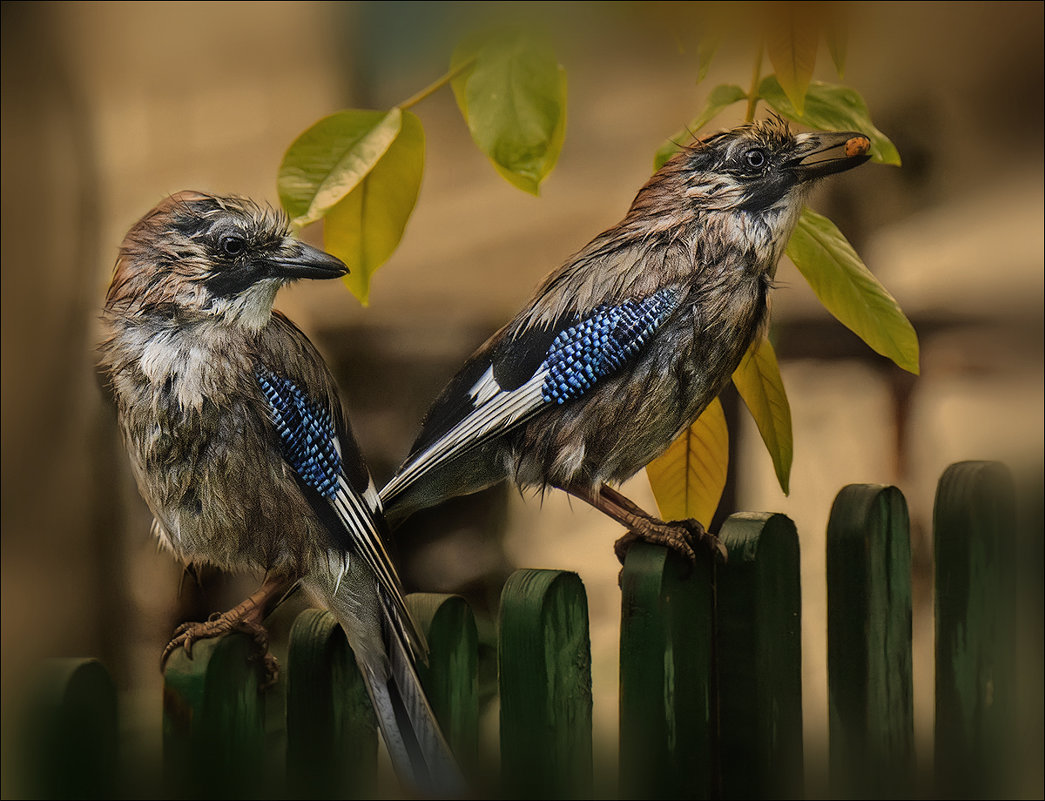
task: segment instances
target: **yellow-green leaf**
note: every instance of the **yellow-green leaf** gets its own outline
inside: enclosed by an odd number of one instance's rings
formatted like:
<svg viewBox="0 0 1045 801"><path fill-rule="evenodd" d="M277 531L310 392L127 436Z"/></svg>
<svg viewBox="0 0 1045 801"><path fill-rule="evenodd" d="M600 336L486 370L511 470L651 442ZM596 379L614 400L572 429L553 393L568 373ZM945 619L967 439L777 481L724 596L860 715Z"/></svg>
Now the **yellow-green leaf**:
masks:
<svg viewBox="0 0 1045 801"><path fill-rule="evenodd" d="M765 40L766 52L775 70L779 83L799 114L803 112L807 90L815 67L818 38L818 28L808 12L807 5L802 3L782 3L771 5L772 9L779 9L772 22L767 28Z"/></svg>
<svg viewBox="0 0 1045 801"><path fill-rule="evenodd" d="M401 130L382 157L349 195L327 212L324 223L324 243L327 250L344 261L351 271L343 280L350 290L365 306L368 302L371 276L389 257L398 245L417 198L423 171L425 138L422 123L412 112L403 112Z"/></svg>
<svg viewBox="0 0 1045 801"><path fill-rule="evenodd" d="M793 456L793 444L790 408L780 373L775 351L767 337L751 344L732 377L733 382L754 420L773 462L774 468L782 490L786 495L789 491L789 479Z"/></svg>
<svg viewBox="0 0 1045 801"><path fill-rule="evenodd" d="M383 156L400 133L403 117L399 108L387 111L346 110L323 118L304 132L291 144L281 164L278 177L278 190L282 204L295 226L301 227L321 219L325 213L352 192Z"/></svg>
<svg viewBox="0 0 1045 801"><path fill-rule="evenodd" d="M901 165L899 153L888 137L874 126L867 106L861 95L852 88L815 81L810 84L807 92L804 113L798 113L774 76L769 76L760 83L760 96L780 115L813 128L831 131L859 131L870 138L872 159L881 163Z"/></svg>
<svg viewBox="0 0 1045 801"><path fill-rule="evenodd" d="M558 123L552 134L542 158L535 162L533 172L514 171L495 161L492 162L496 171L511 184L523 190L535 195L539 194L539 183L554 167L560 154L565 140L566 126L566 116L565 112L567 88L567 79L565 67L558 66L560 85L560 101L563 112L559 116Z"/></svg>
<svg viewBox="0 0 1045 801"><path fill-rule="evenodd" d="M521 189L537 195L540 183L554 167L561 149L565 131L566 80L564 70L557 62L550 44L546 39L526 31L511 30L467 38L454 50L450 69L455 70L468 61L473 62L450 81L456 101L477 146L492 162L502 176Z"/></svg>
<svg viewBox="0 0 1045 801"><path fill-rule="evenodd" d="M728 431L721 403L716 398L693 424L676 439L664 453L647 466L647 474L657 502L663 520L695 519L708 528L717 508L725 485L728 465Z"/></svg>
<svg viewBox="0 0 1045 801"><path fill-rule="evenodd" d="M717 34L712 34L701 37L697 47L698 66L697 83L701 82L706 76L709 70L711 62L721 43L721 36Z"/></svg>
<svg viewBox="0 0 1045 801"><path fill-rule="evenodd" d="M826 44L839 78L844 78L848 39L848 32L842 20L832 20L832 24L829 24L825 31Z"/></svg>
<svg viewBox="0 0 1045 801"><path fill-rule="evenodd" d="M657 150L654 160L654 171L659 170L685 143L689 142L698 131L726 107L747 97L743 89L735 85L719 85L714 88L709 95L704 107L698 115L684 128L671 137Z"/></svg>
<svg viewBox="0 0 1045 801"><path fill-rule="evenodd" d="M889 358L902 368L914 374L919 373L919 346L916 332L892 296L868 269L836 226L826 218L805 207L785 251L804 276L823 305L841 322L856 334L875 351Z"/></svg>

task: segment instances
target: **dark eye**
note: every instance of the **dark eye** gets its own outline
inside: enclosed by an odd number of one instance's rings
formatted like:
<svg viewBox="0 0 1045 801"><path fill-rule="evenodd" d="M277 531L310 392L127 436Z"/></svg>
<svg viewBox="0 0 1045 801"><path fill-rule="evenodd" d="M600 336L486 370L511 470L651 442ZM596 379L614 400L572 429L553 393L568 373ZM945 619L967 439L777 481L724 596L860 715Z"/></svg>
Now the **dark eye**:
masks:
<svg viewBox="0 0 1045 801"><path fill-rule="evenodd" d="M754 148L747 151L743 154L743 160L746 166L753 169L760 169L766 164L767 158L765 151L758 148Z"/></svg>
<svg viewBox="0 0 1045 801"><path fill-rule="evenodd" d="M219 246L223 253L230 257L234 257L243 253L246 248L246 242L244 238L237 235L228 234L221 237L219 241Z"/></svg>

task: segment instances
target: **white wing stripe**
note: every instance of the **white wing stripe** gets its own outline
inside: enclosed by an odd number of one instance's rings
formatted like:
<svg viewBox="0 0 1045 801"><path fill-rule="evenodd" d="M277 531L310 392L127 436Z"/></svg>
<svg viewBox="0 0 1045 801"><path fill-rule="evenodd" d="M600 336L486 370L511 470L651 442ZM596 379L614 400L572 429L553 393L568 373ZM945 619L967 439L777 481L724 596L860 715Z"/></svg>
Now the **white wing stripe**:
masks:
<svg viewBox="0 0 1045 801"><path fill-rule="evenodd" d="M381 493L383 500L393 496L425 473L467 449L477 445L499 432L507 429L544 405L542 387L547 374L547 369L540 371L518 389L489 396L489 401L476 409L414 460L388 483ZM479 394L486 393L485 376L475 387L482 385Z"/></svg>
<svg viewBox="0 0 1045 801"><path fill-rule="evenodd" d="M333 506L350 530L361 534L365 531L367 536L355 538L360 546L361 555L375 573L382 584L393 595L399 594L399 582L391 565L391 561L384 547L382 540L370 514L360 502L360 497L350 489L342 476L339 480L339 491L332 500Z"/></svg>

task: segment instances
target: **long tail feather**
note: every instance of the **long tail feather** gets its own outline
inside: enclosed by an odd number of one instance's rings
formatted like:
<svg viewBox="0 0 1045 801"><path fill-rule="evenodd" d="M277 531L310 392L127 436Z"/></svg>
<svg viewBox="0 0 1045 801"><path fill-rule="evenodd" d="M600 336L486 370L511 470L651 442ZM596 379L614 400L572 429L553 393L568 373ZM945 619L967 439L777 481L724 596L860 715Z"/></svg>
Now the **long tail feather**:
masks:
<svg viewBox="0 0 1045 801"><path fill-rule="evenodd" d="M369 587L373 587L369 598L361 597L360 584L354 577L346 576L339 582L324 576L310 576L305 582L307 588L328 606L345 630L368 689L382 736L396 772L402 781L423 794L440 797L459 797L465 794L466 786L425 695L415 668L413 651L404 634L404 627L397 617L398 611L370 579Z"/></svg>

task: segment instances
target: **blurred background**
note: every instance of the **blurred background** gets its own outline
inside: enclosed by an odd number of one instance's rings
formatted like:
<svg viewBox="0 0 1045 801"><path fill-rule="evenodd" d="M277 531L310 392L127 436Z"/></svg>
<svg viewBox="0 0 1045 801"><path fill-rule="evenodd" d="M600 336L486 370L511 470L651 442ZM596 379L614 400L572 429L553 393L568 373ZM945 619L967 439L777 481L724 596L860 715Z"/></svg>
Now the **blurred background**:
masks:
<svg viewBox="0 0 1045 801"><path fill-rule="evenodd" d="M251 586L251 579L183 581L182 570L150 537L148 512L133 486L107 394L95 371L98 316L119 243L128 227L165 195L185 188L243 194L277 205L276 173L285 148L310 124L340 108L388 108L442 75L459 35L484 21L523 14L550 30L569 82L567 137L560 160L537 199L509 186L475 148L447 88L415 107L427 134L426 169L416 209L398 251L375 276L368 309L335 282L286 289L276 301L316 342L337 375L358 438L380 485L406 455L426 406L469 353L521 306L542 276L621 217L650 172L655 148L695 115L712 85L749 82L752 50L725 46L699 86L696 55L679 36L689 12L683 3L213 3L4 3L2 9L2 684L5 734L17 698L43 655L99 656L114 673L145 747L159 743L159 655L177 620L230 606ZM907 496L912 522L916 734L923 762L931 758L932 694L931 520L935 484L947 464L964 459L1000 459L1029 478L1030 496L1040 507L1043 437L1043 7L1041 3L853 3L846 82L864 94L876 124L898 145L904 168L869 165L830 180L810 204L836 222L913 321L922 342L921 376L910 376L875 354L825 313L792 266L782 263L774 303L775 338L794 419L795 457L790 497L782 496L756 429L729 396L732 460L724 510L784 511L799 527L803 564L804 716L810 789L822 787L827 728L824 533L832 499L847 482L896 484ZM501 582L517 566L578 570L590 595L597 764L616 760L618 588L612 544L622 531L600 514L557 493L530 499L502 488L418 518L400 535L405 578L411 589L462 592L473 604L488 643ZM1028 794L1041 794L1041 685L1026 738ZM624 490L647 509L655 506L643 473ZM722 128L740 121L742 103L713 123ZM816 77L838 80L824 52ZM1040 586L1033 649L1040 661Z"/></svg>

